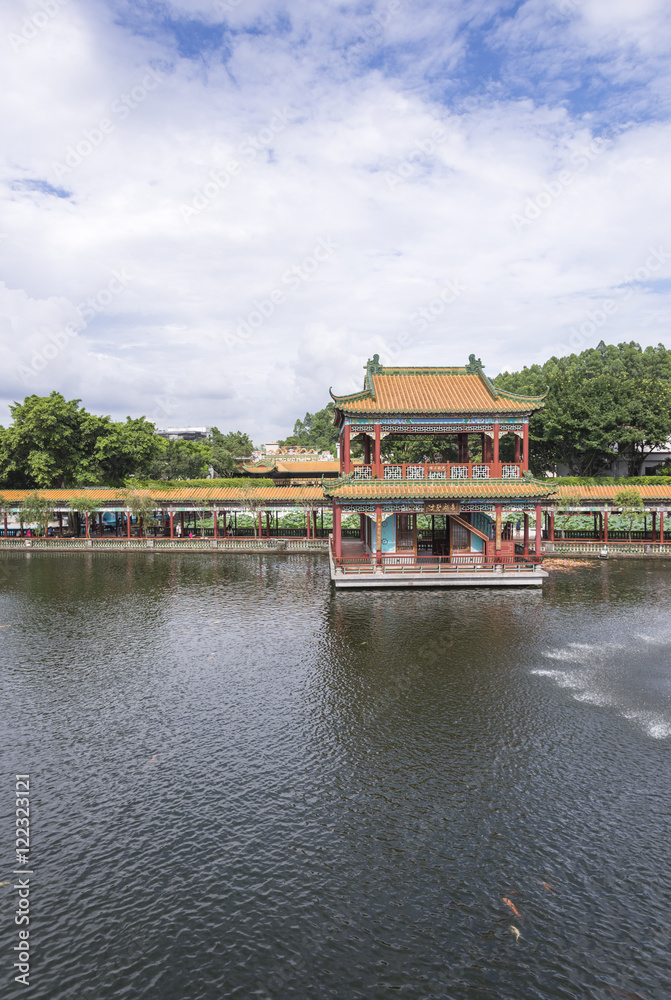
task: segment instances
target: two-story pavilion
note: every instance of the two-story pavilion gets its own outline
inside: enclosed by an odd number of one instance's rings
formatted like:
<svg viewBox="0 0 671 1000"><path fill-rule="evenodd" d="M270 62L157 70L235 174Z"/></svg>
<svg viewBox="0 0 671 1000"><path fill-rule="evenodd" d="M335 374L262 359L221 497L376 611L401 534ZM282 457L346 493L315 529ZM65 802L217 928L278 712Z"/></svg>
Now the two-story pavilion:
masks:
<svg viewBox="0 0 671 1000"><path fill-rule="evenodd" d="M428 555L417 551L417 514L428 514L441 520L441 530L430 554L432 563L469 563L483 567L519 562L510 528L503 527L503 513L518 512L525 525L521 558L529 557L529 512L536 514L536 561L540 560L541 507L553 489L551 482L535 480L528 472L529 417L544 405L544 397L526 397L500 390L484 375L482 363L472 355L466 367L435 368L383 367L377 355L365 365L364 391L343 396L331 394L335 404L334 422L340 433L340 480L325 484L325 496L332 500L334 515L334 566L346 567L348 558L374 559L379 567L427 562ZM397 439L411 435L439 437L442 461L382 461L382 441L391 434ZM343 514L360 514L360 539L356 555L351 543L344 554L341 529ZM363 461L352 459L352 442L358 438L363 442Z"/></svg>

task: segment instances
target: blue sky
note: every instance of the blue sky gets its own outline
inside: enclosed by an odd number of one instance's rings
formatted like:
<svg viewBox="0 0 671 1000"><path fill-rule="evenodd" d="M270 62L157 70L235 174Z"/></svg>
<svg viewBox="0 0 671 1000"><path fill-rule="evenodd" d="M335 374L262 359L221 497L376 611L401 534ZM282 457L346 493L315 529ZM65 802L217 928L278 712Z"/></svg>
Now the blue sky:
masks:
<svg viewBox="0 0 671 1000"><path fill-rule="evenodd" d="M2 168L0 183L0 408L32 392L60 391L99 413L148 415L160 425L207 424L244 429L259 443L289 432L295 418L324 405L330 384L340 393L359 388L365 359L377 352L387 364L462 364L473 351L492 374L606 342L670 343L671 265L669 218L671 15L662 0L527 0L331 2L327 0L166 0L162 3L113 0L4 0L0 26Z"/></svg>

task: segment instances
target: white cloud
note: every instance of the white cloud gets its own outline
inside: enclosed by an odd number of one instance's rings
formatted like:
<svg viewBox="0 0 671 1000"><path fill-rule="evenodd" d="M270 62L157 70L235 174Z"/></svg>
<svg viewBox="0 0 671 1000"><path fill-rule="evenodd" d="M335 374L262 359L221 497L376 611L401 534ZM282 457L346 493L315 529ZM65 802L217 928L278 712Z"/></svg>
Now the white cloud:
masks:
<svg viewBox="0 0 671 1000"><path fill-rule="evenodd" d="M141 34L119 23L110 7L70 2L16 52L8 42L0 74L2 93L14 95L0 112L6 152L0 175L0 252L6 288L2 313L21 325L21 337L0 326L4 401L26 395L17 367L68 322L79 322L78 336L34 378L34 392L59 390L102 412L154 415L164 423L209 423L249 430L257 441L288 433L295 418L326 403L329 384L342 393L361 383L363 362L375 351L399 363L462 364L473 350L491 372L544 359L560 347L605 297L616 296L617 307L593 340L656 342L668 337L671 257L626 297L615 289L658 248L665 246L671 128L664 116L635 121L626 108L600 138L594 116L528 90L482 85L469 61L473 44L523 48L532 62L539 10L530 2L515 19L483 24L501 5L402 4L381 31L383 46L366 32L371 9L343 15L333 3L292 5L288 21L281 5L244 0L225 18L234 31L201 58L179 58L169 23L151 26L147 8L125 8L144 20ZM578 64L582 45L619 59L631 40L655 62L654 42L665 22L665 10L651 1L634 20L631 6L577 2L551 49L554 73L567 50ZM422 328L415 314L438 296L449 280L465 290ZM223 16L206 3L171 3L174 18L204 17L213 31ZM285 296L248 336L235 339L239 325L275 292ZM35 6L7 3L1 30L10 33ZM102 294L101 306L84 326L76 307ZM37 179L73 193L66 199L25 186ZM115 271L131 277L108 301L105 292ZM338 248L305 269L321 239ZM70 146L69 169L55 173L54 162L64 163ZM351 43L362 37L367 45L352 56Z"/></svg>

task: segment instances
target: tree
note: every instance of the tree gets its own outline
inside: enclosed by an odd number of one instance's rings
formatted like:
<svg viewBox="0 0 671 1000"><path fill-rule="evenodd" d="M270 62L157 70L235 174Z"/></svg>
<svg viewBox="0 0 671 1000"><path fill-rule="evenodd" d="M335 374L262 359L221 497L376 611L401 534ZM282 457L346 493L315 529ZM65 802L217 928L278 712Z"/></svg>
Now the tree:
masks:
<svg viewBox="0 0 671 1000"><path fill-rule="evenodd" d="M562 358L553 357L542 366L535 365L513 373L504 372L493 381L496 386L519 394L539 395L547 391L545 407L530 419L530 466L537 475L552 470L559 463L566 465L571 475L588 476L597 474L616 457L626 458L630 475L635 474L647 455L664 445L671 435L671 352L662 345L643 349L634 342L610 345L601 342L596 348Z"/></svg>
<svg viewBox="0 0 671 1000"><path fill-rule="evenodd" d="M621 511L620 515L623 519L627 528L629 541L631 541L631 534L634 526L644 509L644 503L639 491L634 487L628 487L620 490L614 495L614 503Z"/></svg>
<svg viewBox="0 0 671 1000"><path fill-rule="evenodd" d="M154 517L156 508L156 503L148 491L129 489L125 489L121 494L123 502L130 512L131 516L135 518L139 525L142 532L142 525L148 526Z"/></svg>
<svg viewBox="0 0 671 1000"><path fill-rule="evenodd" d="M201 478L207 475L209 463L209 449L202 443L183 440L169 441L158 437L157 452L148 469L149 477L158 480L172 480Z"/></svg>
<svg viewBox="0 0 671 1000"><path fill-rule="evenodd" d="M252 516L254 524L254 531L255 537L258 537L258 515L261 511L265 510L267 505L260 496L261 490L257 487L252 487L245 485L239 489L239 497L242 505L242 509L248 510Z"/></svg>
<svg viewBox="0 0 671 1000"><path fill-rule="evenodd" d="M334 453L339 437L338 429L332 425L335 413L335 405L332 400L325 408L313 414L306 413L304 420L296 420L292 435L279 442L282 447L302 447L313 450Z"/></svg>
<svg viewBox="0 0 671 1000"><path fill-rule="evenodd" d="M10 407L13 423L6 429L0 429L0 481L16 488L67 488L80 485L121 485L128 476L145 474L159 449L161 439L156 435L154 426L143 417L116 423L108 416L101 417L90 413L80 406L80 400L67 401L60 393L52 392L48 397L30 396Z"/></svg>
<svg viewBox="0 0 671 1000"><path fill-rule="evenodd" d="M125 422L114 423L108 418L95 418L101 421L91 457L96 482L110 486L122 486L127 479L133 476L140 477L148 476L151 468L160 453L163 439L156 434L154 424L142 417L136 418L127 417Z"/></svg>
<svg viewBox="0 0 671 1000"><path fill-rule="evenodd" d="M239 459L249 457L254 449L253 442L247 434L239 431L222 434L216 427L212 427L209 438L209 460L215 473L219 477L225 477L234 475L239 472Z"/></svg>
<svg viewBox="0 0 671 1000"><path fill-rule="evenodd" d="M404 434L396 435L390 434L382 440L381 445L382 456L393 462L442 462L455 461L457 457L457 446L452 435L422 435Z"/></svg>
<svg viewBox="0 0 671 1000"><path fill-rule="evenodd" d="M90 522L92 517L100 512L100 506L91 498L84 496L69 501L69 505L77 518L77 522L75 528L76 534L79 535L81 526L81 518L85 518L86 530L86 537L89 537Z"/></svg>
<svg viewBox="0 0 671 1000"><path fill-rule="evenodd" d="M3 459L2 479L18 488L55 487L65 488L75 483L85 447L82 437L83 412L79 407L80 400L67 401L60 393L52 392L49 397L30 396L10 407L13 423L2 435Z"/></svg>
<svg viewBox="0 0 671 1000"><path fill-rule="evenodd" d="M26 496L22 502L20 512L21 524L32 523L37 523L38 534L46 535L49 522L54 517L53 505L36 490Z"/></svg>

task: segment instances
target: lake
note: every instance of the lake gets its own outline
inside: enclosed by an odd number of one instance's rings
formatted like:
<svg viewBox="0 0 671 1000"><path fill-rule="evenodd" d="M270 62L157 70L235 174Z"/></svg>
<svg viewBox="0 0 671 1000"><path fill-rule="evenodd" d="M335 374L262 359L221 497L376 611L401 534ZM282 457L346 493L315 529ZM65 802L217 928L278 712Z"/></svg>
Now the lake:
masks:
<svg viewBox="0 0 671 1000"><path fill-rule="evenodd" d="M610 560L554 571L541 592L481 590L333 592L324 557L167 553L9 553L0 556L0 677L2 704L1 881L14 879L15 774L30 773L31 886L30 907L30 996L41 1000L143 998L165 1000L362 998L552 1000L667 999L671 980L668 926L671 885L669 790L671 738L671 575L665 562ZM1 887L0 968L5 995L23 995L13 978L17 889Z"/></svg>

